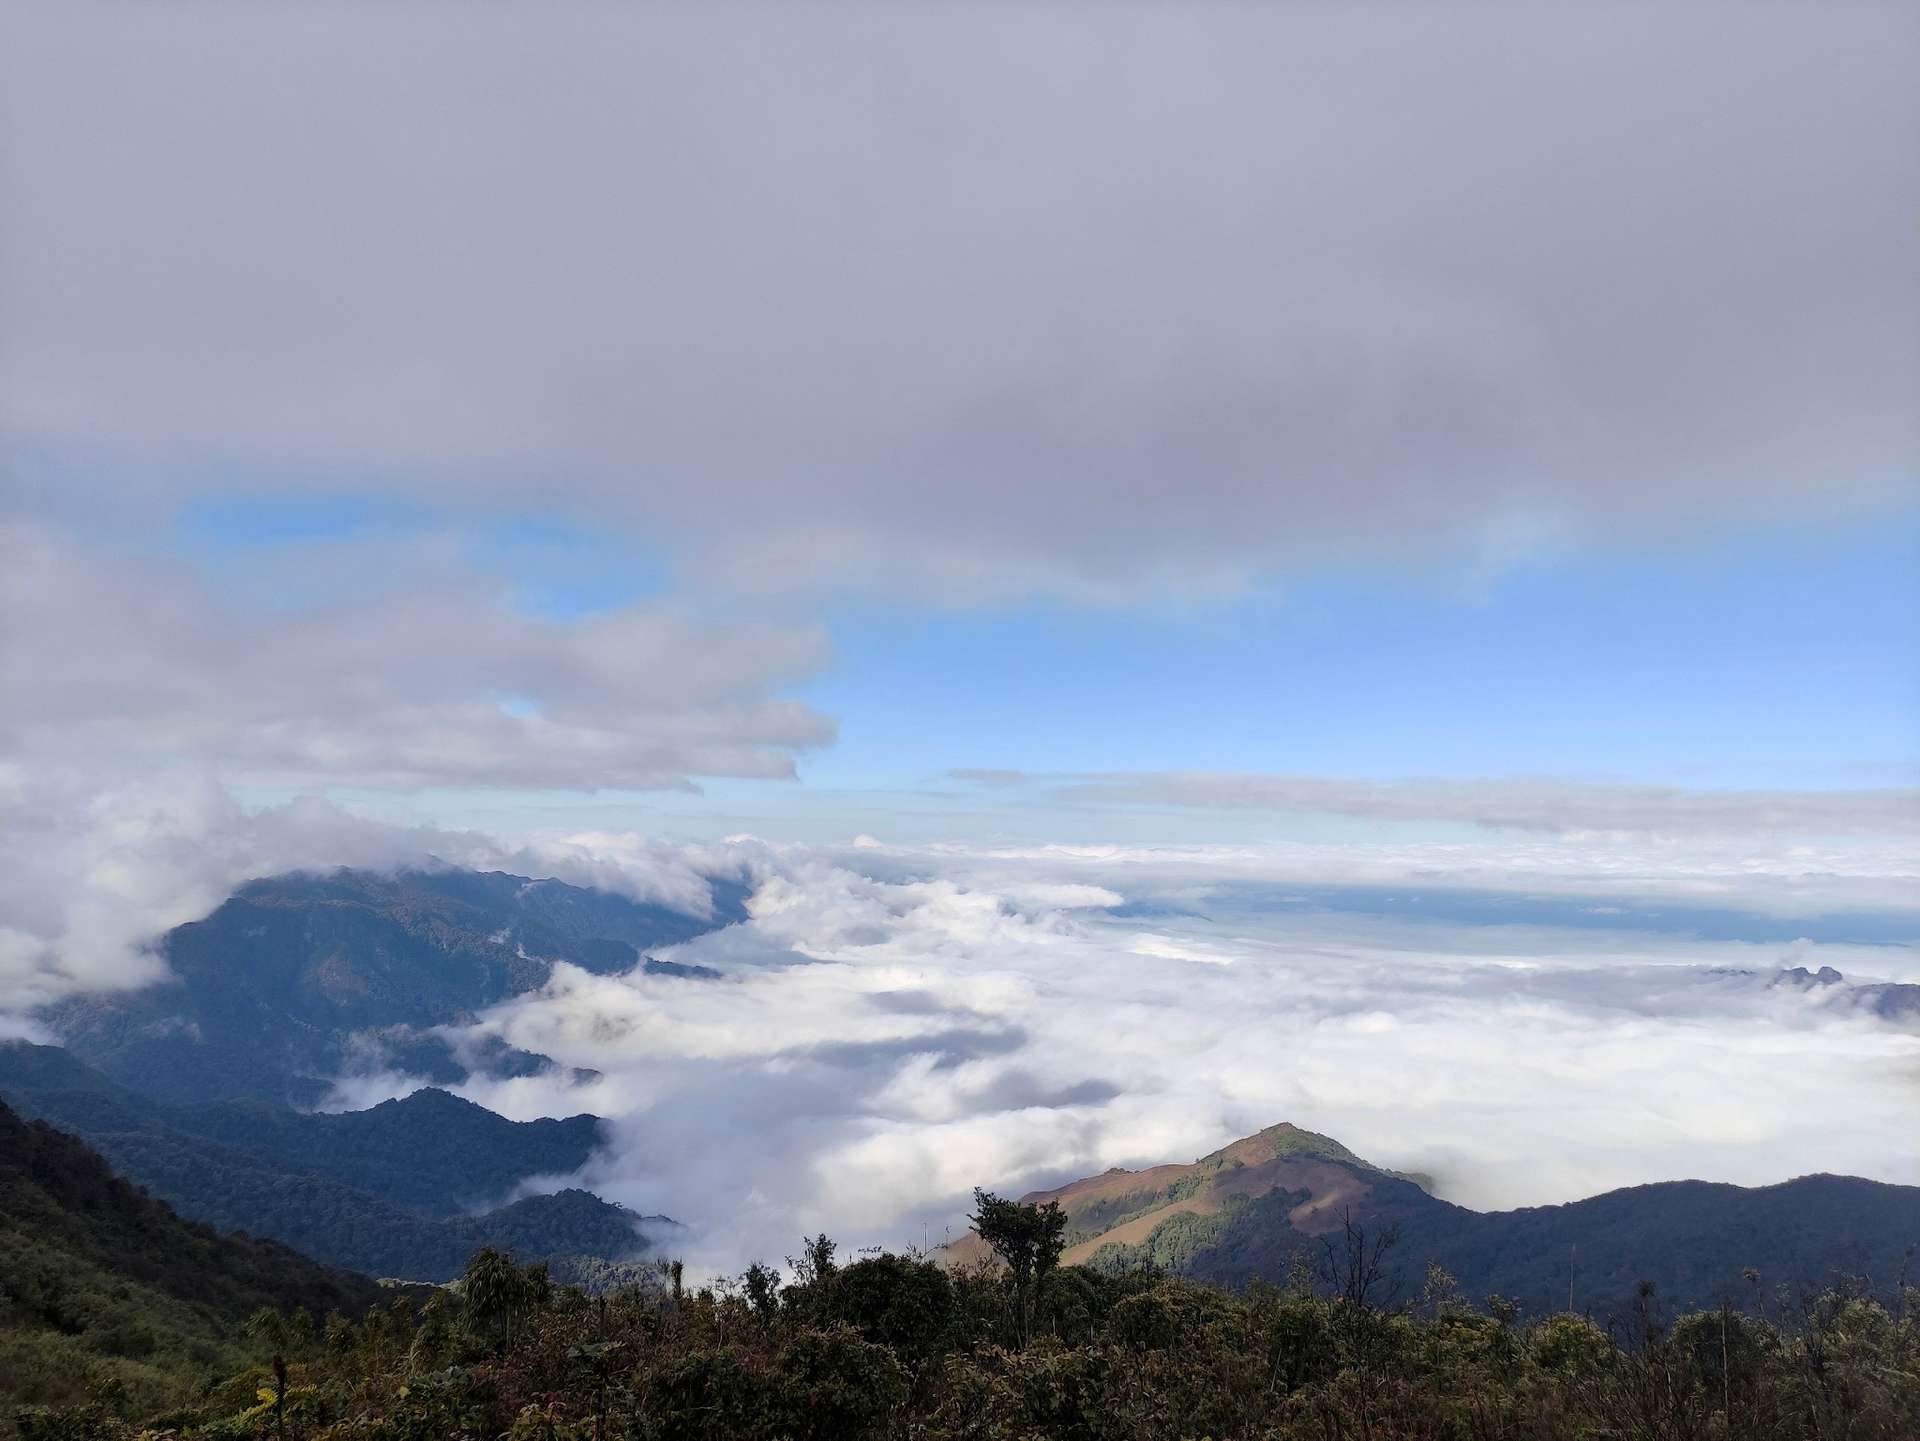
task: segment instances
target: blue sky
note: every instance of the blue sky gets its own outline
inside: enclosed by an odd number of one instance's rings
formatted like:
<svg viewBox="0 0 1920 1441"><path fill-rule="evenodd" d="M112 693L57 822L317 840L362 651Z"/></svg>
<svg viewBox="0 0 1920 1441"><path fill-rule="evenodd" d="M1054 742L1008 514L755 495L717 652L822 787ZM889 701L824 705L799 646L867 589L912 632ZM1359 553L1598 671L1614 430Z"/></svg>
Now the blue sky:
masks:
<svg viewBox="0 0 1920 1441"><path fill-rule="evenodd" d="M1372 779L1528 777L1718 789L1846 789L1912 785L1920 764L1920 518L1906 511L1868 525L1757 529L1700 543L1566 548L1474 573L1355 564L1262 584L1230 598L1128 604L1049 601L964 607L841 598L818 607L831 651L819 673L786 689L838 722L837 742L799 754L796 782L699 779L700 794L433 794L426 802L358 794L361 803L418 814L621 816L695 834L756 827L826 838L877 828L914 837L1002 834L1193 838L1354 833L1356 825L1307 817L1066 815L1043 786L1080 775L1123 772L1272 772ZM155 548L187 561L236 604L321 605L392 582L381 570L395 548L443 543L525 613L569 623L673 594L679 585L668 557L631 535L504 519L475 528L425 511L346 498L296 499L239 491L186 505ZM976 768L1025 772L1044 788L1000 786L948 774ZM287 584L291 556L311 578L304 589Z"/></svg>
<svg viewBox="0 0 1920 1441"><path fill-rule="evenodd" d="M1813 836L1911 836L1920 750L1920 272L1913 263L1920 20L1896 6L1700 6L1640 21L1526 6L1398 15L1317 7L902 7L877 27L851 9L733 21L698 7L500 9L450 43L427 10L92 25L42 13L7 20L9 242L0 273L8 629L22 636L4 733L12 765L102 786L184 771L257 803L312 793L421 822L842 835L1211 837L1710 832L1776 848ZM980 768L1024 773L1021 785L952 778Z"/></svg>
<svg viewBox="0 0 1920 1441"><path fill-rule="evenodd" d="M1920 757L1920 549L1912 521L1846 536L1761 536L1694 550L1557 557L1464 585L1357 570L1227 604L1170 613L1033 608L982 617L840 612L832 622L840 662L806 693L842 718L843 745L805 765L808 780L847 786L932 779L952 765L1058 772L1147 770L1296 771L1382 778L1524 774L1737 787L1870 785L1912 773Z"/></svg>

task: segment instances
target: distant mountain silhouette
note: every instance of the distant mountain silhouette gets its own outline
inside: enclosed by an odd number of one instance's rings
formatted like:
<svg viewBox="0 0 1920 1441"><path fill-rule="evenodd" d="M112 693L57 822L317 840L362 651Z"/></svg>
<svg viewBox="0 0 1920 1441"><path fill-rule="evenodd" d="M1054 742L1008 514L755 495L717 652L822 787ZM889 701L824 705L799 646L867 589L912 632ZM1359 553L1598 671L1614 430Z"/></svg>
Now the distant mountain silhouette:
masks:
<svg viewBox="0 0 1920 1441"><path fill-rule="evenodd" d="M1691 1181L1642 1185L1563 1205L1482 1214L1435 1198L1418 1179L1375 1167L1329 1138L1282 1123L1190 1163L1105 1172L1024 1199L1058 1203L1069 1217L1063 1262L1121 1269L1149 1262L1194 1278L1241 1284L1256 1278L1283 1282L1296 1264L1316 1265L1346 1252L1348 1221L1375 1238L1391 1227L1398 1231L1381 1284L1416 1293L1429 1263L1443 1266L1471 1299L1499 1293L1539 1315L1568 1305L1603 1317L1623 1313L1640 1281L1652 1281L1664 1306L1711 1306L1756 1284L1743 1273L1753 1268L1763 1286L1817 1287L1845 1275L1891 1287L1920 1235L1920 1188L1818 1174L1758 1189ZM949 1261L963 1263L987 1258L978 1238L970 1235L946 1249Z"/></svg>
<svg viewBox="0 0 1920 1441"><path fill-rule="evenodd" d="M744 916L745 887L728 880L710 881L711 911L701 916L551 880L449 869L380 874L342 868L329 873L287 875L248 883L205 919L173 928L157 944L173 978L135 992L72 998L44 1015L75 1055L146 1097L175 1103L246 1099L313 1105L326 1095L333 1079L348 1070L401 1069L445 1085L464 1080L471 1069L514 1075L538 1072L552 1063L500 1043L463 1057L433 1029L546 983L559 961L608 975L641 965L645 950L682 941ZM700 968L662 965L655 970L696 978Z"/></svg>

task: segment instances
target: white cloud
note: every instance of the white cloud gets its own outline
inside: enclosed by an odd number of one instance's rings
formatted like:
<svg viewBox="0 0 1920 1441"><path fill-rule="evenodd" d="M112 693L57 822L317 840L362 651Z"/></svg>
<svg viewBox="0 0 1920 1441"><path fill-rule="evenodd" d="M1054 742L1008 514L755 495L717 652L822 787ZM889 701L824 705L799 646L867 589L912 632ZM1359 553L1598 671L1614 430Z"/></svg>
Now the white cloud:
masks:
<svg viewBox="0 0 1920 1441"><path fill-rule="evenodd" d="M433 857L613 887L641 897L682 901L705 872L753 880L752 920L679 947L677 958L723 970L722 981L558 971L550 987L481 1018L481 1028L604 1078L576 1089L548 1076L472 1085L472 1096L516 1116L596 1111L614 1117L614 1142L584 1178L616 1199L698 1223L691 1256L719 1270L784 1254L802 1232L824 1228L848 1241L938 1242L974 1183L1015 1190L1114 1165L1186 1158L1282 1118L1330 1132L1378 1162L1436 1173L1449 1195L1478 1206L1549 1201L1657 1177L1695 1175L1759 1183L1818 1168L1920 1182L1912 1157L1891 1149L1920 1082L1920 1036L1822 989L1769 988L1776 967L1831 964L1854 979L1920 980L1912 949L1793 941L1690 941L1683 915L1664 933L1603 928L1707 896L1721 910L1744 907L1782 937L1865 898L1911 910L1910 860L1866 850L1826 856L1810 881L1802 857L1549 838L1467 845L1156 849L892 847L871 840L839 852L749 840L681 848L613 832L510 837L376 824L312 799L249 812L204 776L178 774L104 793L8 771L0 859L0 1027L20 1033L32 1005L80 990L138 985L158 972L144 944L164 927L203 913L244 877L315 864L394 866ZM1566 899L1559 924L1491 924L1465 916L1341 913L1306 902L1331 878L1411 895L1443 892L1451 884ZM411 1083L373 1075L349 1088L362 1105Z"/></svg>
<svg viewBox="0 0 1920 1441"><path fill-rule="evenodd" d="M802 1232L825 1228L850 1244L940 1241L975 1183L1016 1190L1104 1168L1189 1157L1283 1118L1328 1131L1380 1163L1435 1173L1449 1196L1482 1207L1555 1201L1650 1179L1691 1176L1759 1183L1823 1168L1920 1183L1920 1162L1886 1143L1910 1115L1920 1068L1920 1034L1767 982L1780 965L1831 963L1857 977L1920 977L1911 951L1885 947L1689 940L1682 935L1293 912L1127 918L1047 904L1055 861L989 858L1003 890L955 854L918 853L916 879L876 880L799 848L770 848L752 922L687 944L676 955L726 971L718 983L563 972L546 993L503 1006L481 1022L516 1043L606 1074L579 1091L536 1080L474 1086L475 1097L520 1115L597 1108L615 1116L615 1143L587 1175L611 1196L695 1222L692 1257L719 1270L790 1251ZM1180 875L1110 860L1085 871L1133 899Z"/></svg>
<svg viewBox="0 0 1920 1441"><path fill-rule="evenodd" d="M1287 842L1233 845L1003 844L938 843L922 846L888 846L873 840L842 852L845 863L878 875L911 876L930 867L988 888L1045 877L1055 883L1099 882L1166 903L1203 902L1234 886L1371 886L1577 898L1663 898L1696 905L1727 905L1780 918L1909 906L1920 878L1920 856L1899 838L1857 837L1821 840L1736 834L1513 834L1450 840ZM1586 908L1603 915L1605 904Z"/></svg>

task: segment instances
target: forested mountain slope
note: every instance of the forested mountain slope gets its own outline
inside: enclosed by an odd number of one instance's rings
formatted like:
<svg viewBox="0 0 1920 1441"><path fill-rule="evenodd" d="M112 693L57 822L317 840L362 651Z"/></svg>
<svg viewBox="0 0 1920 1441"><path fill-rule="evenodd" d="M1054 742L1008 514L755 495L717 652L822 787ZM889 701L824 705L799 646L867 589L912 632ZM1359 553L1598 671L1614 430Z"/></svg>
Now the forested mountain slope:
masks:
<svg viewBox="0 0 1920 1441"><path fill-rule="evenodd" d="M515 1123L442 1091L427 1090L359 1112L306 1114L256 1101L172 1107L142 1100L57 1048L0 1042L0 1093L24 1114L44 1118L85 1138L122 1172L198 1221L276 1238L322 1260L378 1275L440 1281L456 1274L477 1247L496 1244L527 1257L630 1259L648 1246L635 1215L578 1189L529 1197L472 1215L469 1205L504 1202L518 1183L531 1176L567 1174L581 1168L599 1142L599 1121L591 1116Z"/></svg>
<svg viewBox="0 0 1920 1441"><path fill-rule="evenodd" d="M400 1206L433 1214L453 1213L500 1201L527 1177L570 1174L582 1167L601 1142L601 1121L590 1114L517 1123L442 1090L427 1088L358 1112L310 1113L256 1100L174 1105L147 1100L92 1069L64 1048L0 1041L0 1094L12 1097L17 1108L89 1137L136 1134L193 1138L241 1151L262 1162L343 1183Z"/></svg>
<svg viewBox="0 0 1920 1441"><path fill-rule="evenodd" d="M230 1369L242 1359L237 1345L244 1319L260 1307L357 1314L380 1297L382 1289L368 1278L321 1265L274 1241L228 1235L186 1220L114 1172L81 1141L42 1123L28 1122L0 1102L0 1397L21 1402L75 1400L111 1382L152 1406L180 1397L181 1375Z"/></svg>

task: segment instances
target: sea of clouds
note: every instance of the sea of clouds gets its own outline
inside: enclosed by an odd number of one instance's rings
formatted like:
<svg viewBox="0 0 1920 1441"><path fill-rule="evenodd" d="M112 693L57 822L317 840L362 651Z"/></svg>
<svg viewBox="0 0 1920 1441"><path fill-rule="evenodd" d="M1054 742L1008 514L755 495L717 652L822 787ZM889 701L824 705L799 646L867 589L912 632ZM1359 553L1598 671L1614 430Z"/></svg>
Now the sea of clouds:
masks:
<svg viewBox="0 0 1920 1441"><path fill-rule="evenodd" d="M1777 984L1783 967L1832 965L1853 982L1920 979L1912 948L1797 938L1794 917L1742 906L1739 885L1717 882L1733 909L1691 910L1674 895L1715 889L1711 874L1677 877L1665 895L1629 894L1599 870L1530 893L1466 892L1403 878L1401 889L1325 887L1297 855L1221 851L797 848L742 841L722 850L759 881L747 920L661 954L721 972L719 981L644 974L606 977L563 966L549 987L494 1009L474 1029L603 1076L579 1087L552 1076L470 1084L472 1098L519 1118L590 1110L611 1118L610 1143L583 1176L601 1194L690 1225L678 1242L699 1265L721 1271L792 1252L800 1235L824 1228L847 1244L937 1244L959 1230L972 1186L1017 1192L1114 1166L1186 1160L1279 1120L1330 1133L1378 1164L1428 1173L1446 1198L1483 1209L1549 1203L1655 1179L1698 1177L1757 1185L1824 1170L1920 1184L1920 1157L1907 1139L1920 1093L1920 1024L1875 1015L1847 988ZM1385 875L1390 857L1321 851L1318 869ZM412 1083L371 1076L343 1089L342 1103L363 1104ZM1844 937L1845 917L1824 916L1807 928Z"/></svg>
<svg viewBox="0 0 1920 1441"><path fill-rule="evenodd" d="M1015 1193L1113 1166L1188 1159L1282 1119L1329 1133L1378 1164L1430 1174L1445 1197L1483 1209L1553 1202L1649 1180L1691 1176L1756 1184L1824 1170L1920 1184L1911 1120L1920 1101L1920 1021L1863 1005L1857 985L1920 979L1909 848L1896 839L1759 847L1748 837L1482 833L1468 840L1183 847L780 844L745 837L698 845L600 831L500 839L475 832L387 825L314 798L250 810L212 780L181 774L91 792L16 771L6 776L11 815L0 892L0 1032L49 1039L32 1013L61 995L146 985L165 974L151 939L211 909L240 879L289 869L444 862L552 876L702 912L709 874L750 882L749 918L657 954L720 974L598 976L562 963L550 983L449 1033L457 1043L494 1036L562 1063L547 1075L465 1085L469 1097L514 1118L592 1112L609 1118L608 1143L577 1179L608 1197L689 1226L674 1242L700 1268L721 1272L791 1253L801 1235L824 1229L848 1244L937 1244L959 1227L974 1185ZM332 1106L366 1106L423 1083L402 1074L342 1076ZM1839 986L1777 984L1782 969L1828 965L1847 976Z"/></svg>

